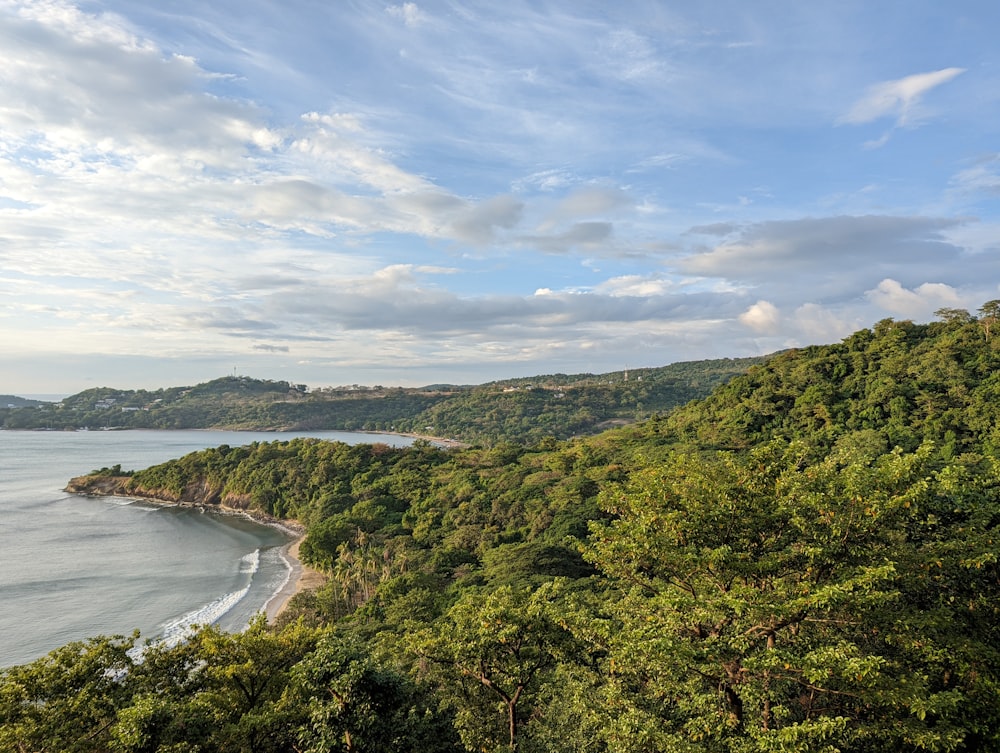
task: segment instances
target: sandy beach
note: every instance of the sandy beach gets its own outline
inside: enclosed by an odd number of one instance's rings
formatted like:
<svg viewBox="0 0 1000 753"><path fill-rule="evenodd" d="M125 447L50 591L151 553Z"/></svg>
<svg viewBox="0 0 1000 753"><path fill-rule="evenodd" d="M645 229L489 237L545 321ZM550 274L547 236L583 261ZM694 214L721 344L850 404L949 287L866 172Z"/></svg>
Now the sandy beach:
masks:
<svg viewBox="0 0 1000 753"><path fill-rule="evenodd" d="M273 624L286 607L293 596L301 591L316 589L325 582L326 576L322 573L311 568L304 566L299 559L299 548L305 536L301 536L282 548L282 555L288 563L291 569L287 582L271 599L266 605L265 612L268 622Z"/></svg>

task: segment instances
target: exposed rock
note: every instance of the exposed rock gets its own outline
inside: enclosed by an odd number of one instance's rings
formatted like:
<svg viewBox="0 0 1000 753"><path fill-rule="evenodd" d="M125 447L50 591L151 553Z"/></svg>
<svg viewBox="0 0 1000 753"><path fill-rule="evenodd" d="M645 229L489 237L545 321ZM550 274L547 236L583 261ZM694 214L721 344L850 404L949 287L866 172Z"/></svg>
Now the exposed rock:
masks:
<svg viewBox="0 0 1000 753"><path fill-rule="evenodd" d="M202 480L191 482L180 495L168 489L162 488L146 488L134 483L133 478L126 476L96 476L73 477L65 488L66 492L95 496L116 496L145 499L161 502L195 506L204 506L221 507L221 495L218 489L214 489Z"/></svg>
<svg viewBox="0 0 1000 753"><path fill-rule="evenodd" d="M66 492L96 496L132 496L125 490L130 477L120 476L83 476L72 478L64 489Z"/></svg>
<svg viewBox="0 0 1000 753"><path fill-rule="evenodd" d="M294 536L304 535L306 528L296 521L287 519L277 519L251 507L250 495L222 494L220 489L211 486L203 479L192 481L179 496L167 488L149 489L136 485L132 477L120 476L89 475L72 478L64 490L70 493L92 496L119 496L187 507L204 507L223 514L237 514L245 516L264 524L279 527Z"/></svg>

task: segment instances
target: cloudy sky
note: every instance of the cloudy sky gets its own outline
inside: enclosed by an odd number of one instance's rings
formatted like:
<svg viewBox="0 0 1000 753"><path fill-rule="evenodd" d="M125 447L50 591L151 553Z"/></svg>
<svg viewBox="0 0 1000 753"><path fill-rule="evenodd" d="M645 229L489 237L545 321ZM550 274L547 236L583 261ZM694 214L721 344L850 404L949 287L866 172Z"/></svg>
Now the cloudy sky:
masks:
<svg viewBox="0 0 1000 753"><path fill-rule="evenodd" d="M678 0L386 1L349 0L0 0L0 394L70 393L98 385L131 388L194 384L231 373L323 385L463 383L555 372L601 372L695 359L760 354L795 345L830 343L886 317L929 321L938 307L976 308L1000 295L1000 5L993 0L816 0L682 2Z"/></svg>

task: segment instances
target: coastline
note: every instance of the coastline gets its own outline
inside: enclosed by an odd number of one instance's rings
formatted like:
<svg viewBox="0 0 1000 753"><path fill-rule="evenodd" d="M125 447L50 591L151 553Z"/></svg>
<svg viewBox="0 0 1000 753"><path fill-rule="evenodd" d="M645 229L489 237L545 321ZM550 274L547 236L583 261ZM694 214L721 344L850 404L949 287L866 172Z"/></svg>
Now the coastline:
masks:
<svg viewBox="0 0 1000 753"><path fill-rule="evenodd" d="M288 569L288 575L280 587L268 598L261 610L269 623L273 625L295 595L303 591L317 589L327 580L326 575L303 564L299 557L299 549L306 535L305 526L295 520L274 518L261 512L233 507L220 502L190 501L177 500L151 494L136 494L134 490L127 492L122 489L123 483L127 477L111 477L97 481L92 477L78 477L71 480L64 491L83 496L116 497L160 507L175 507L195 509L222 517L240 517L279 531L290 538L280 547L279 554Z"/></svg>
<svg viewBox="0 0 1000 753"><path fill-rule="evenodd" d="M268 623L273 625L287 607L292 597L301 592L315 590L325 583L327 577L320 572L304 565L299 558L299 549L304 537L301 533L298 537L281 548L281 555L289 569L289 576L281 587L275 592L264 606L264 612Z"/></svg>
<svg viewBox="0 0 1000 753"><path fill-rule="evenodd" d="M100 477L80 476L71 478L63 491L83 496L118 497L155 506L189 508L221 516L238 516L278 530L289 537L289 541L279 547L279 556L287 568L287 576L280 587L269 597L260 610L269 624L274 625L296 594L319 589L329 579L324 573L304 565L300 560L299 551L306 534L305 528L298 521L278 519L242 505L243 500L231 499L221 500L207 489L198 489L188 497L189 489L177 497L162 490L140 490L127 488L128 476ZM413 432L400 432L380 430L356 430L349 433L369 435L376 442L380 436L422 440L442 449L453 450L466 448L468 444L454 439ZM286 429L254 429L247 432L273 433L296 430ZM195 431L211 431L216 429L200 429Z"/></svg>
<svg viewBox="0 0 1000 753"><path fill-rule="evenodd" d="M186 432L223 432L253 434L292 434L312 436L317 432L323 432L393 437L401 437L417 440L423 440L442 449L450 450L465 449L471 446L468 442L452 438L431 435L415 432L383 430L349 429L325 429L305 430L293 427L249 428L230 428L214 426L210 427L196 427L177 429L154 429L135 427L107 427L93 430L85 427L60 429L38 428L12 429L0 426L0 432L114 432Z"/></svg>
<svg viewBox="0 0 1000 753"><path fill-rule="evenodd" d="M442 449L464 449L470 447L468 443L455 439L428 435L419 433L409 432L403 432L380 430L352 430L352 433L406 437L406 438L423 440Z"/></svg>

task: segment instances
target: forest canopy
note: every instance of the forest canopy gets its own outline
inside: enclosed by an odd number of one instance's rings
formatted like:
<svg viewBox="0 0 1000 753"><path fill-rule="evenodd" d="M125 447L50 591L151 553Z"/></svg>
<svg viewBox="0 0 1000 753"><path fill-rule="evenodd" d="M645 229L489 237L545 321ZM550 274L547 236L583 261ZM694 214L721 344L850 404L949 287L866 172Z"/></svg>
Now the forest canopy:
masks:
<svg viewBox="0 0 1000 753"><path fill-rule="evenodd" d="M0 674L0 750L157 751L496 751L782 753L968 752L1000 750L1000 343L989 303L976 316L948 310L930 325L885 320L836 344L782 352L718 387L707 397L630 426L571 441L502 442L450 451L420 441L410 449L301 440L210 449L116 479L126 493L227 505L304 523L303 559L329 576L322 590L298 596L276 626L257 621L240 635L204 627L183 645L135 650L139 636L97 637Z"/></svg>

